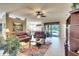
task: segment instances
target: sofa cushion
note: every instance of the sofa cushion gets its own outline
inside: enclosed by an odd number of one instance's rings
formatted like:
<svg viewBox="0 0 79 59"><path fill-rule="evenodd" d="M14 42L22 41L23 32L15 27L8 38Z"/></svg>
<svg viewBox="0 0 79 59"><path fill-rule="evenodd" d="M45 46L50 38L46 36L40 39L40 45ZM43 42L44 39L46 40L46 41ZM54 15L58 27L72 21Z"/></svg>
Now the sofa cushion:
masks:
<svg viewBox="0 0 79 59"><path fill-rule="evenodd" d="M18 32L20 33L16 33L16 35L18 39L18 40L28 42L30 39L31 41L31 36L30 36L25 32Z"/></svg>

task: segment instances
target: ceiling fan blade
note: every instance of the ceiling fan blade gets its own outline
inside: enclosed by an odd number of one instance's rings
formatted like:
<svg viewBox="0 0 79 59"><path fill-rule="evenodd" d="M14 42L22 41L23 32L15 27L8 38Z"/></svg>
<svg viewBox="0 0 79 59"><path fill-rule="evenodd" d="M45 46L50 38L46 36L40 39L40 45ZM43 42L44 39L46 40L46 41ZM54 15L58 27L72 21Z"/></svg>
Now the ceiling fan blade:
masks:
<svg viewBox="0 0 79 59"><path fill-rule="evenodd" d="M47 17L45 15L41 15L41 17Z"/></svg>

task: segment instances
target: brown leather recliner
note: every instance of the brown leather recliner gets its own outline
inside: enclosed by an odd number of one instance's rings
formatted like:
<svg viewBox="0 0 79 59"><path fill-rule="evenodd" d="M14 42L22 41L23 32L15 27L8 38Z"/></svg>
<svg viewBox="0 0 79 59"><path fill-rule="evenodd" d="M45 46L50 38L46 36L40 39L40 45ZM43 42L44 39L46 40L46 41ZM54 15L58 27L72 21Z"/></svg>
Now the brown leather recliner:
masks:
<svg viewBox="0 0 79 59"><path fill-rule="evenodd" d="M35 37L37 42L37 38L38 39L42 38L44 42L45 45L45 41L46 35L44 32L40 31L36 31L34 35L34 39Z"/></svg>
<svg viewBox="0 0 79 59"><path fill-rule="evenodd" d="M44 32L39 31L35 32L34 37L35 38L44 38L45 39L46 38L46 34Z"/></svg>

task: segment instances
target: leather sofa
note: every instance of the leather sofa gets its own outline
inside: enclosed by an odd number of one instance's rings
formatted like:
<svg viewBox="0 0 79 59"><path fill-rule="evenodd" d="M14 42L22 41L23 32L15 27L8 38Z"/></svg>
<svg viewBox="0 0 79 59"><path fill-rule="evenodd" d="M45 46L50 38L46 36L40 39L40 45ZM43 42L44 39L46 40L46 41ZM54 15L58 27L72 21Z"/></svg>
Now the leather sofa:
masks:
<svg viewBox="0 0 79 59"><path fill-rule="evenodd" d="M18 32L20 33L16 33L16 36L20 42L27 42L31 40L31 35L29 35L25 32Z"/></svg>

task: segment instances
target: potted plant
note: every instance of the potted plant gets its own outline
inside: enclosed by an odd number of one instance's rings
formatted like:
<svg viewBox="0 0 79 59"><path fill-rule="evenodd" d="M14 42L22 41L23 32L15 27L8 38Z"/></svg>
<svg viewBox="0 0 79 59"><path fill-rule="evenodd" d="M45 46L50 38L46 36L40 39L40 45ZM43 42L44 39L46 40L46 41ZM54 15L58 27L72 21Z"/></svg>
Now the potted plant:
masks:
<svg viewBox="0 0 79 59"><path fill-rule="evenodd" d="M11 56L16 56L18 51L19 51L20 45L20 44L17 38L15 37L10 37L7 39L7 43L4 48L4 53L2 54L6 54L6 53Z"/></svg>

